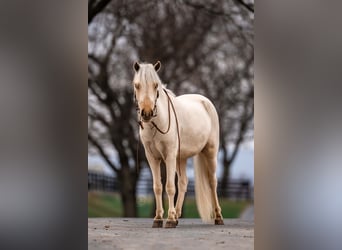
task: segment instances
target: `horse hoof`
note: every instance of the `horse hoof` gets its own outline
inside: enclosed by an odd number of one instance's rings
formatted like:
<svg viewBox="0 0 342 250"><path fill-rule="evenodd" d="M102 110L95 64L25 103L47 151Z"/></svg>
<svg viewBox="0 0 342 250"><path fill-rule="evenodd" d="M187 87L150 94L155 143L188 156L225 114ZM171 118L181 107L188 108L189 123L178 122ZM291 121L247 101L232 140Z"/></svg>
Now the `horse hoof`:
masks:
<svg viewBox="0 0 342 250"><path fill-rule="evenodd" d="M215 225L224 225L223 219L219 218L221 219L215 219Z"/></svg>
<svg viewBox="0 0 342 250"><path fill-rule="evenodd" d="M167 221L165 227L166 228L176 228L176 227L178 223L177 221Z"/></svg>
<svg viewBox="0 0 342 250"><path fill-rule="evenodd" d="M163 220L155 220L154 219L152 228L162 228L163 226Z"/></svg>
<svg viewBox="0 0 342 250"><path fill-rule="evenodd" d="M178 224L178 218L176 221L176 227Z"/></svg>

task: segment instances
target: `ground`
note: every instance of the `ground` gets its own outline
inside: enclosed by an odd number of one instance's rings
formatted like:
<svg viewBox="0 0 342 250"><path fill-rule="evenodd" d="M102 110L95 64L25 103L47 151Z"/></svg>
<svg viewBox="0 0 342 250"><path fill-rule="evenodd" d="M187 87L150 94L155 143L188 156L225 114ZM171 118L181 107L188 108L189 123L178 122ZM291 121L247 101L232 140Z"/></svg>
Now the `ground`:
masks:
<svg viewBox="0 0 342 250"><path fill-rule="evenodd" d="M254 249L254 223L252 220L235 219L224 219L225 225L220 226L205 224L199 219L180 219L178 226L174 229L156 228L151 228L153 220L146 218L90 218L88 221L88 249L154 249L194 249L199 250L203 249L207 250L214 249L239 250L250 249Z"/></svg>

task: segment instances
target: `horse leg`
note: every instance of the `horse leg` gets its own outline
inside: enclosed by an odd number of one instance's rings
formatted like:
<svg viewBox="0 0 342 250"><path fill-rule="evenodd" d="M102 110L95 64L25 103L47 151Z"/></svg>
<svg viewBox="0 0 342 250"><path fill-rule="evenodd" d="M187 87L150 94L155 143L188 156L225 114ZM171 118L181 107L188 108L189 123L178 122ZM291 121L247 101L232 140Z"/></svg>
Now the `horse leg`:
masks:
<svg viewBox="0 0 342 250"><path fill-rule="evenodd" d="M223 218L221 212L221 208L218 201L217 190L217 185L216 168L217 162L216 157L209 157L211 158L207 158L208 164L208 168L209 184L211 188L211 192L213 204L215 209L215 224L218 225L224 225Z"/></svg>
<svg viewBox="0 0 342 250"><path fill-rule="evenodd" d="M165 162L166 164L167 175L166 188L166 192L168 196L169 207L168 212L168 219L167 219L165 227L168 228L175 228L177 224L176 216L176 212L174 204L175 187L175 183L176 163L176 157L168 157Z"/></svg>
<svg viewBox="0 0 342 250"><path fill-rule="evenodd" d="M163 227L163 214L164 212L162 204L162 184L161 179L160 164L160 160L158 160L148 154L146 154L151 170L153 179L153 187L156 203L156 216L154 217L153 228L158 228Z"/></svg>
<svg viewBox="0 0 342 250"><path fill-rule="evenodd" d="M180 169L181 173L178 172L178 170L177 169L178 182L178 195L175 210L176 208L176 215L177 223L178 225L178 220L181 216L183 203L184 201L185 194L187 190L188 179L186 173L186 160L182 160L180 164Z"/></svg>

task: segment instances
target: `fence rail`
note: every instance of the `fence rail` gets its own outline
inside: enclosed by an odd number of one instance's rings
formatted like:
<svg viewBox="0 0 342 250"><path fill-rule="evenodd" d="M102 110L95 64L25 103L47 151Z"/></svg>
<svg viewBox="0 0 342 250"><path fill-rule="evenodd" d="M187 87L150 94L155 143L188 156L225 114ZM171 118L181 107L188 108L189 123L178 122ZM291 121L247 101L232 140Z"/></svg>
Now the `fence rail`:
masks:
<svg viewBox="0 0 342 250"><path fill-rule="evenodd" d="M219 181L217 191L220 194L226 193L225 197L229 198L240 199L244 199L248 200L253 199L253 189L249 181L240 179L229 180L228 186L225 193L222 189ZM88 172L88 191L95 190L107 191L112 192L119 192L119 183L116 177L106 175L102 174ZM153 184L151 179L140 179L137 184L137 196L146 196L153 195ZM187 196L194 196L195 194L194 181L189 179L187 191Z"/></svg>

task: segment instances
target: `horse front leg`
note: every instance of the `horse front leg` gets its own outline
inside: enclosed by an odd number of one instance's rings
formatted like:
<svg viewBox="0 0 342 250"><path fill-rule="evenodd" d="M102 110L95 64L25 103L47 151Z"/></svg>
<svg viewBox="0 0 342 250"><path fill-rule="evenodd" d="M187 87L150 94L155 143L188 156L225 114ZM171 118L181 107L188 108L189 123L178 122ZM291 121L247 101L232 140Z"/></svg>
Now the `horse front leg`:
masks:
<svg viewBox="0 0 342 250"><path fill-rule="evenodd" d="M155 215L153 224L152 228L159 228L163 227L163 216L164 212L162 202L162 193L163 189L161 179L160 164L160 160L155 159L154 157L148 154L146 154L147 159L149 163L151 169L153 180L153 188L155 197L156 205L156 212L155 210L156 215Z"/></svg>
<svg viewBox="0 0 342 250"><path fill-rule="evenodd" d="M165 227L168 228L175 228L177 225L177 221L176 212L174 204L174 198L176 189L175 186L176 163L176 157L170 157L165 161L166 165L167 176L166 187L166 192L168 196L169 207L168 212L168 216L167 221Z"/></svg>

